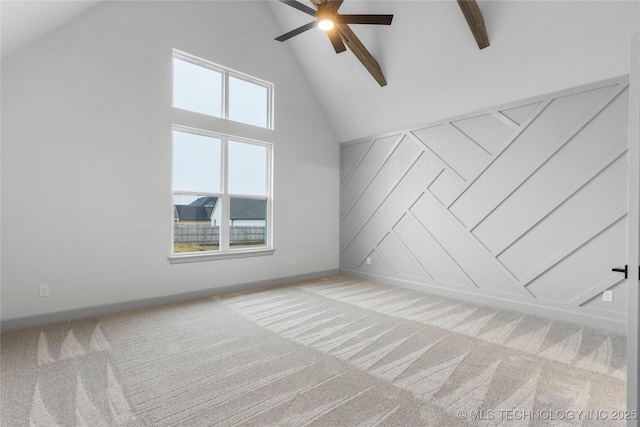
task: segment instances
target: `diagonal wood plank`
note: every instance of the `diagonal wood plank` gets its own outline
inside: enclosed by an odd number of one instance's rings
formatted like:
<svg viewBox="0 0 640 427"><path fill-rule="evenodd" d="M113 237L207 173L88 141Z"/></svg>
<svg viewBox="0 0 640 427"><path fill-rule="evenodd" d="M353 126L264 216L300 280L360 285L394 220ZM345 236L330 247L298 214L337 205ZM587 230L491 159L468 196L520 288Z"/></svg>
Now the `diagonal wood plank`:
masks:
<svg viewBox="0 0 640 427"><path fill-rule="evenodd" d="M538 96L472 113L382 134L378 138L394 134L417 142L422 156L406 171L399 162L396 168L399 180L388 187L389 191L354 194L344 199L343 208L358 199L351 209L357 218L341 217L342 237L341 269L423 287L436 294L471 295L502 305L513 303L536 310L549 309L563 319L584 319L592 325L596 316L616 329L626 316L617 307L602 305L596 308L580 303L609 283L603 281L610 268L610 258L617 255L613 247L622 234L628 209L621 199L619 188L624 188L625 168L621 166L626 152L627 104L625 100L628 78L620 77ZM372 251L382 252L398 274L377 274L362 263ZM474 154L442 144L454 137L451 127L481 152L485 159L479 166ZM424 278L408 276L401 257L406 257L424 274ZM580 280L569 279L569 273L581 270ZM392 236L401 247L391 246ZM578 262L583 262L585 269L576 269ZM423 129L442 130L422 134Z"/></svg>

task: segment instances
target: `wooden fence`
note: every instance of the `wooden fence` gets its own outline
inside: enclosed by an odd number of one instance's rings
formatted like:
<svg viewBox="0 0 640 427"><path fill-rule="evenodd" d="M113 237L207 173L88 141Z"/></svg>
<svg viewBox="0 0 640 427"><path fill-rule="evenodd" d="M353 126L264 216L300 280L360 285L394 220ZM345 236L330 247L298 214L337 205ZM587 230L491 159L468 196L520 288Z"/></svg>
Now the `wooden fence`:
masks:
<svg viewBox="0 0 640 427"><path fill-rule="evenodd" d="M174 243L219 244L220 236L220 227L207 224L194 224L174 223ZM264 243L266 240L266 228L263 226L229 226L230 234L230 244L253 244Z"/></svg>

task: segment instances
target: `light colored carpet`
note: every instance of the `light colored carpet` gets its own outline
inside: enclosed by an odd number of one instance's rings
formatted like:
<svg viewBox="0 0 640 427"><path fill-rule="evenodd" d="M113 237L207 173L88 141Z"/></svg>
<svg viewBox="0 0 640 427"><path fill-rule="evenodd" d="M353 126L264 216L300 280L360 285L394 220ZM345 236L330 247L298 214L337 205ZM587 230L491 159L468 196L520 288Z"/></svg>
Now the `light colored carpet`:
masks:
<svg viewBox="0 0 640 427"><path fill-rule="evenodd" d="M238 426L322 426L595 425L625 425L612 420L614 410L625 410L625 336L387 286L343 276L334 276L264 290L214 297L5 333L1 335L2 426Z"/></svg>

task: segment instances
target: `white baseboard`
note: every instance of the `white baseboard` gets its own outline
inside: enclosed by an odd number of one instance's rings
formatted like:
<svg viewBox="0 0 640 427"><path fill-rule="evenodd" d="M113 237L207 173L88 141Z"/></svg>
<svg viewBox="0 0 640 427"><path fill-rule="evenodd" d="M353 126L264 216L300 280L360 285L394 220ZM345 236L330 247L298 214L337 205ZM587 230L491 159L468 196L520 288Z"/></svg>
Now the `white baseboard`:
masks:
<svg viewBox="0 0 640 427"><path fill-rule="evenodd" d="M44 314L6 319L0 320L0 330L5 331L25 328L58 322L90 317L129 310L160 305L240 291L250 290L284 284L331 275L338 274L339 270L335 269L264 280L219 287L167 296L94 306L48 313Z"/></svg>
<svg viewBox="0 0 640 427"><path fill-rule="evenodd" d="M627 325L626 321L585 313L575 313L561 308L538 305L509 299L477 294L454 289L449 289L418 282L362 272L345 268L341 268L339 273L369 280L450 298L496 307L502 309L521 312L527 314L578 324L590 327L614 332L627 335Z"/></svg>

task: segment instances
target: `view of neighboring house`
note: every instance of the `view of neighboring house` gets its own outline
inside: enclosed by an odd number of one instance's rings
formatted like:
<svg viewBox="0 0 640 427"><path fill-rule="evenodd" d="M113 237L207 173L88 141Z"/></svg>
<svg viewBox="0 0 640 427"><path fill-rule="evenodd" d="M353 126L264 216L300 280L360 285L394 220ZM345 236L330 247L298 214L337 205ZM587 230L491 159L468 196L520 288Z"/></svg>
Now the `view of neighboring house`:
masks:
<svg viewBox="0 0 640 427"><path fill-rule="evenodd" d="M216 209L218 197L201 197L187 205L174 205L174 223L190 223L194 224L199 223L209 223L213 225L217 225L211 220Z"/></svg>
<svg viewBox="0 0 640 427"><path fill-rule="evenodd" d="M252 199L231 198L230 213L230 226L266 226L266 213L267 211L266 200Z"/></svg>
<svg viewBox="0 0 640 427"><path fill-rule="evenodd" d="M216 225L217 211L218 205L218 197L208 196L199 198L187 205L174 205L174 223L181 223L190 224L207 223ZM231 226L266 226L266 210L267 212L266 200L235 198L231 198L230 213L230 218Z"/></svg>

